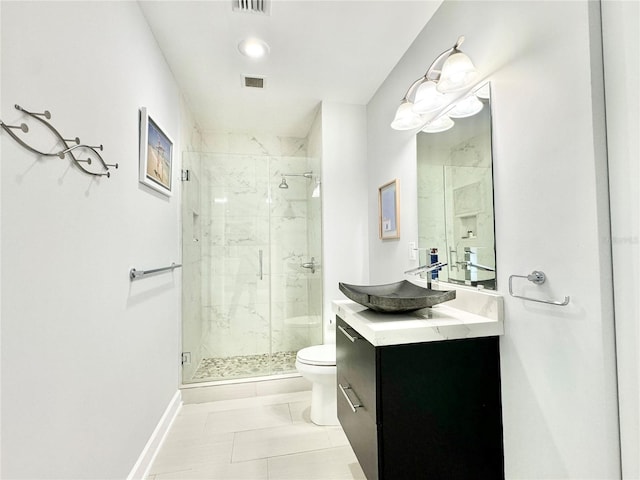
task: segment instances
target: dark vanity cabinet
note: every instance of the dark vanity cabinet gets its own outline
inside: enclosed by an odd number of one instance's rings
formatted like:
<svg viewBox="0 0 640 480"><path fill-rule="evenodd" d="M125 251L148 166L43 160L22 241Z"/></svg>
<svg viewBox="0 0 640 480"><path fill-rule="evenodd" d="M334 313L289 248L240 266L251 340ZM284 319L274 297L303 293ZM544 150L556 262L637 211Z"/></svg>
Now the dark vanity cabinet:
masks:
<svg viewBox="0 0 640 480"><path fill-rule="evenodd" d="M425 479L474 479L491 480L504 478L503 444L498 337L473 338L375 347L337 316L337 350L338 418L368 479L402 480Z"/></svg>

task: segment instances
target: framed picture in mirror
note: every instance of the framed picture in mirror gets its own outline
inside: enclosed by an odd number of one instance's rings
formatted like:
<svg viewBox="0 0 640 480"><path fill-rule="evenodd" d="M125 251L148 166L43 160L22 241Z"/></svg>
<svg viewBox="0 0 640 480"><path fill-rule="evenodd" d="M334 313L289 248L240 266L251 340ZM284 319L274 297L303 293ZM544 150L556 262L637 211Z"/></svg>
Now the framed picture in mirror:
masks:
<svg viewBox="0 0 640 480"><path fill-rule="evenodd" d="M399 180L396 179L379 187L379 235L382 240L392 239L396 239L400 238L399 196Z"/></svg>

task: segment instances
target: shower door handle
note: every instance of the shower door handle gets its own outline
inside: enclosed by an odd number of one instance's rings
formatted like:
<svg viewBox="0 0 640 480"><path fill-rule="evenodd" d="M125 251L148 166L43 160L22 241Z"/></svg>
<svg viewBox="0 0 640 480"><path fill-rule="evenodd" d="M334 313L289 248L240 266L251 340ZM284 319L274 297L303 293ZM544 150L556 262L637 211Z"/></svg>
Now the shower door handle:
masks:
<svg viewBox="0 0 640 480"><path fill-rule="evenodd" d="M258 275L260 280L263 280L263 251L261 248L258 252L259 262L259 271Z"/></svg>

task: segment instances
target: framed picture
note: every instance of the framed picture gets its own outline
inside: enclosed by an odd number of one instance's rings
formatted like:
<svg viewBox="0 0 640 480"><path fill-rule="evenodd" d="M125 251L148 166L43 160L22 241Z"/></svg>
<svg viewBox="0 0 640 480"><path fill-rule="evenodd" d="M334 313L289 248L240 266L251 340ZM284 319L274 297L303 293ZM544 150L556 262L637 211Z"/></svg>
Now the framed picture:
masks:
<svg viewBox="0 0 640 480"><path fill-rule="evenodd" d="M140 108L140 140L139 163L139 181L149 187L168 196L172 195L173 163L173 141L150 115L145 107Z"/></svg>
<svg viewBox="0 0 640 480"><path fill-rule="evenodd" d="M399 199L399 180L395 179L379 188L379 231L381 240L390 239L400 239Z"/></svg>

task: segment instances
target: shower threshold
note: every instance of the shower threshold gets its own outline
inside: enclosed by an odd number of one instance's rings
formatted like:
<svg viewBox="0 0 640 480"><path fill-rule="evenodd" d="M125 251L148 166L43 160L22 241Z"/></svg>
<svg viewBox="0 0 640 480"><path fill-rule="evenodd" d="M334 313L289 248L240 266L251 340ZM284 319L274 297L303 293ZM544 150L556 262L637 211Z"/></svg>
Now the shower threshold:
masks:
<svg viewBox="0 0 640 480"><path fill-rule="evenodd" d="M292 373L296 373L295 363L297 351L289 351L270 354L247 355L228 357L213 357L203 358L191 379L192 382L204 382L259 377Z"/></svg>

